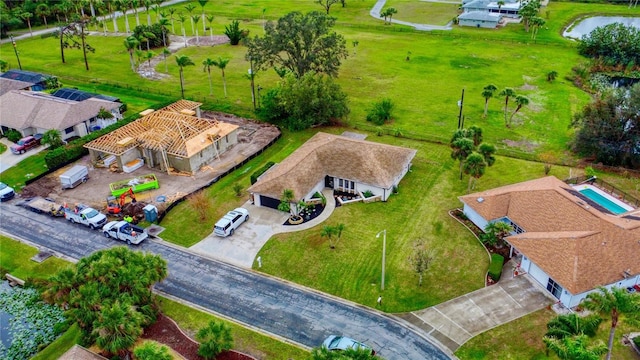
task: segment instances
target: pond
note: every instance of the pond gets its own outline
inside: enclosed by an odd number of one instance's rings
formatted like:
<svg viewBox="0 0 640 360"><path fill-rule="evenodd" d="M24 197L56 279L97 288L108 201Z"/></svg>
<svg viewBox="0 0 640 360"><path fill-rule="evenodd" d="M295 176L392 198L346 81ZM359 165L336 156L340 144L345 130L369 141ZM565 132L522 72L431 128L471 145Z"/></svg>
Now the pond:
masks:
<svg viewBox="0 0 640 360"><path fill-rule="evenodd" d="M596 16L578 20L577 25L574 21L563 33L563 36L568 38L579 39L584 35L587 35L596 28L599 27L614 23L621 23L628 26L633 26L640 29L640 17L600 16Z"/></svg>

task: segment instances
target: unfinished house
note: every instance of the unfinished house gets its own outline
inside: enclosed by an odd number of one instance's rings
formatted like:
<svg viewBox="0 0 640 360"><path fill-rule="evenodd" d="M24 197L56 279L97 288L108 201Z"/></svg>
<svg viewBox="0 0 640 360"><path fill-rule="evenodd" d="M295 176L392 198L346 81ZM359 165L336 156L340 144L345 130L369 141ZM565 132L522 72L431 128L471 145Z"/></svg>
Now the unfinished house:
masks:
<svg viewBox="0 0 640 360"><path fill-rule="evenodd" d="M176 171L194 173L201 167L213 161L237 143L238 126L200 117L199 103L185 100L181 100L157 111L148 110L142 113L143 117L114 131L84 145L88 149L93 163L108 166L116 162L120 170L130 172L145 165L169 173Z"/></svg>

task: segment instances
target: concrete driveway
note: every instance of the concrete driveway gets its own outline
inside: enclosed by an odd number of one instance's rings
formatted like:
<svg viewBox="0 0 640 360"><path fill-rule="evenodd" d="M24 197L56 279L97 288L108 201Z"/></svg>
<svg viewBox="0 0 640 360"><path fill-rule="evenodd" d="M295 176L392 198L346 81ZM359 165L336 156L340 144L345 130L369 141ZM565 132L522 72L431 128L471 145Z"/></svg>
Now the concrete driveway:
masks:
<svg viewBox="0 0 640 360"><path fill-rule="evenodd" d="M4 137L0 139L3 144L7 146L7 149L4 153L0 154L0 173L1 173L25 159L31 155L35 154L45 149L47 147L42 145L32 149L28 151L23 154L17 155L13 154L9 148L13 143Z"/></svg>
<svg viewBox="0 0 640 360"><path fill-rule="evenodd" d="M246 268L251 268L258 252L273 235L279 233L305 230L320 224L329 217L335 208L335 203L332 190L324 189L322 194L327 198L327 203L322 213L314 219L299 225L283 226L289 215L274 209L256 206L247 201L243 207L249 211L250 218L235 231L234 235L223 238L216 236L212 233L204 239L191 247L190 250L204 256Z"/></svg>

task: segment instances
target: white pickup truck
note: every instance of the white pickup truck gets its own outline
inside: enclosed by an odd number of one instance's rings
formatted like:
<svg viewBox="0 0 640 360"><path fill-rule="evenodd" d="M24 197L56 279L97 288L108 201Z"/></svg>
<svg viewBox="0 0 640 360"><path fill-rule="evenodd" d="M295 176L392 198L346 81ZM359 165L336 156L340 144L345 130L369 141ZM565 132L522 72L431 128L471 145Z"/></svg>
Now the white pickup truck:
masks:
<svg viewBox="0 0 640 360"><path fill-rule="evenodd" d="M98 211L90 207L83 205L78 205L73 208L67 208L66 207L64 217L72 223L79 223L89 227L92 229L100 229L106 224L107 220L106 216Z"/></svg>
<svg viewBox="0 0 640 360"><path fill-rule="evenodd" d="M113 238L119 240L124 241L128 244L139 244L148 237L148 234L141 228L133 225L125 221L111 221L102 228L104 236L108 238Z"/></svg>

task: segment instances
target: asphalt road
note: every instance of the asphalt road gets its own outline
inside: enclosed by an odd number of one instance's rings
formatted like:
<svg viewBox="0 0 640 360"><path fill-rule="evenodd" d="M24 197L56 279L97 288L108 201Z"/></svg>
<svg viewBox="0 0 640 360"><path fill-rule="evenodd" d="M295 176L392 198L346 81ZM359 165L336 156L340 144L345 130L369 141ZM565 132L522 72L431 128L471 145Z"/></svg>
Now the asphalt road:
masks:
<svg viewBox="0 0 640 360"><path fill-rule="evenodd" d="M424 336L392 316L385 315L364 307L344 301L282 281L224 263L209 259L159 241L149 240L134 248L161 255L168 263L169 276L161 283L154 286L157 290L255 328L310 348L319 346L329 334L342 334L362 341L372 346L384 359L451 359L448 355L434 345ZM34 213L14 205L18 200L0 204L0 231L13 235L77 260L97 250L124 244L111 239L106 239L99 231L92 231L81 225L69 223L62 218L54 218Z"/></svg>

